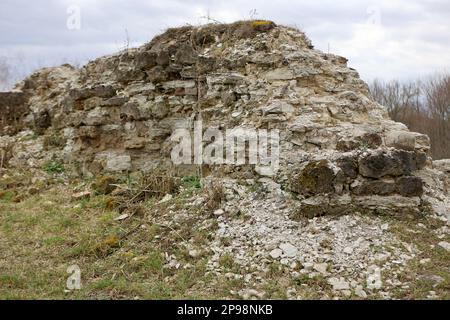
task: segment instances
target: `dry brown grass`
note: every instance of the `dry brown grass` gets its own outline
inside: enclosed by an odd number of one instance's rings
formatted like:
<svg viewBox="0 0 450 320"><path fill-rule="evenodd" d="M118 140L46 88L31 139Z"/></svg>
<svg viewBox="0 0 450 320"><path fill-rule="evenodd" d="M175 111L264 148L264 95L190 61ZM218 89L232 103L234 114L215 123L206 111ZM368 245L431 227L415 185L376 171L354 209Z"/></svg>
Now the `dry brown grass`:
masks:
<svg viewBox="0 0 450 320"><path fill-rule="evenodd" d="M225 199L225 194L224 189L221 183L217 182L213 182L205 191L206 195L206 204L205 206L208 211L213 211L219 209L222 203Z"/></svg>
<svg viewBox="0 0 450 320"><path fill-rule="evenodd" d="M175 39L194 39L194 45L200 47L215 42L216 36L223 42L225 41L251 38L255 36L260 32L267 32L276 26L275 22L263 20L246 20L244 21L238 21L230 24L212 23L204 25L199 28L189 25L176 28L170 28L162 34L155 37L147 46L150 48L157 43L164 42Z"/></svg>

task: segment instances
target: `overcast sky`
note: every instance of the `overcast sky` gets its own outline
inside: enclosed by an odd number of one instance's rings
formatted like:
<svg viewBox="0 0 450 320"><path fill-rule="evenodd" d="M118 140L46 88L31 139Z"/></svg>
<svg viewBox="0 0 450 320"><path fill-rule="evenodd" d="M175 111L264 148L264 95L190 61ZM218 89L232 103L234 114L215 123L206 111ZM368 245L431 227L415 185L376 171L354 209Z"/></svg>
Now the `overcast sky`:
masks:
<svg viewBox="0 0 450 320"><path fill-rule="evenodd" d="M254 18L272 20L279 24L295 26L306 32L316 48L349 57L349 65L357 69L364 80L379 78L386 80L413 78L450 70L450 0L375 0L371 1L351 0L342 1L330 0L307 1L291 0L256 1L252 0L204 1L182 0L43 0L39 1L19 0L0 0L0 57L7 57L8 63L15 66L18 75L39 67L67 62L82 64L93 58L118 51L125 47L128 38L132 47L149 41L154 36L169 27L205 23L208 15L213 19L223 22Z"/></svg>

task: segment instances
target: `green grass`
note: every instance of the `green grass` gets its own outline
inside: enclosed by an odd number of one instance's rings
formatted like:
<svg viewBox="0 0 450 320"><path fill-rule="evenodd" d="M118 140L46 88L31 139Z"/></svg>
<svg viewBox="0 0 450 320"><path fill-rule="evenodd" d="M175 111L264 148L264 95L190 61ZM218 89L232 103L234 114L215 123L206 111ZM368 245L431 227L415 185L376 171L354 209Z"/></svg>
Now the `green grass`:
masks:
<svg viewBox="0 0 450 320"><path fill-rule="evenodd" d="M183 181L184 186L189 189L201 189L202 187L201 181L200 177L196 176L185 176L187 177L183 177L182 181Z"/></svg>
<svg viewBox="0 0 450 320"><path fill-rule="evenodd" d="M59 161L56 160L52 160L44 164L43 169L43 170L49 174L59 174L65 172L65 168L63 163Z"/></svg>
<svg viewBox="0 0 450 320"><path fill-rule="evenodd" d="M61 185L57 184L36 195L26 197L19 203L11 202L12 195L3 193L3 198L0 202L0 231L2 235L0 246L0 299L133 299L137 297L141 299L222 298L229 298L231 293L217 290L210 290L203 284L211 281L206 271L207 252L196 260L189 256L187 249L183 247L184 240L190 240L194 243L207 243L208 230L198 230L195 225L204 221L203 212L200 207L185 206L190 200L188 193L181 193L165 204L151 199L141 204L144 215L136 215L123 221L113 221L121 213L106 207L110 196L93 194L90 198L77 201L71 199L75 185ZM169 228L162 224L152 223L153 218L161 222L160 215L172 209L186 207L190 212L185 221L173 225ZM81 268L82 289L71 292L65 292L66 280L69 275L66 271L68 267L75 264ZM173 269L166 267L165 253L176 256L183 265L190 264L190 268ZM202 192L195 188L189 193ZM217 224L211 223L211 228L216 228Z"/></svg>
<svg viewBox="0 0 450 320"><path fill-rule="evenodd" d="M202 204L192 205L192 197L203 195L200 180L196 177L187 177L184 182L187 190L176 195L169 201L161 203L158 199L150 198L123 211L107 206L113 195L93 195L89 198L78 201L71 199L75 189L79 190L80 181L61 185L53 181L37 195L28 195L19 202L12 201L16 194L24 194L27 184L19 185L0 179L0 185L14 187L14 191L9 190L0 197L0 299L202 299L237 298L236 292L249 287L241 278L256 272L238 264L232 254L224 254L218 259L222 275L207 273L207 263L213 253L208 249L218 227L217 219L203 209ZM395 299L425 299L430 291L435 291L441 299L450 299L449 253L435 244L441 241L450 241L448 238L438 238L432 231L442 227L444 223L428 218L420 221L428 227L424 229L417 226L417 221L399 221L389 216L382 216L389 223L391 232L405 242L417 245L421 253L411 261L400 276L401 283L407 283L411 288L391 290ZM266 273L257 273L264 279L264 283L251 283L256 289L266 293L265 299L285 299L287 288L295 288L298 296L307 299L318 299L324 296L333 297L332 290L324 277L292 276L289 268L275 261L270 263ZM72 265L77 265L81 268L82 289L66 293L67 268ZM179 269L167 267L166 255L174 256L181 265ZM422 276L439 275L445 280L437 286ZM113 219L125 212L131 216L121 222ZM188 254L192 247L201 253L195 259ZM222 245L226 247L231 239L222 239ZM429 263L421 264L420 259L430 259ZM240 277L226 277L227 273ZM122 203L124 199L113 199ZM378 298L373 294L369 299Z"/></svg>
<svg viewBox="0 0 450 320"><path fill-rule="evenodd" d="M15 197L15 193L12 191L3 191L5 192L0 192L0 201L3 202L9 202L13 201L14 197Z"/></svg>

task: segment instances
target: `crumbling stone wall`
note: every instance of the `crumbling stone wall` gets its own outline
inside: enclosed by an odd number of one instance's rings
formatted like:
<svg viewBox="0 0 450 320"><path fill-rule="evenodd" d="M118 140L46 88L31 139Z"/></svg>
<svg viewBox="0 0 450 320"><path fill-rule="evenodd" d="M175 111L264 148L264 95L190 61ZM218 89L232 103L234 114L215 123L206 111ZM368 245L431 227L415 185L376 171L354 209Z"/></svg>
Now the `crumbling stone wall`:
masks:
<svg viewBox="0 0 450 320"><path fill-rule="evenodd" d="M404 125L390 120L384 107L373 101L366 85L355 70L348 67L345 58L315 50L306 36L298 30L275 25L271 22L250 22L227 25L212 25L171 29L140 48L126 50L115 55L100 58L77 70L69 66L41 70L17 87L32 94L27 106L31 111L26 128L37 134L39 138L23 146L10 163L38 167L50 158L56 158L77 168L80 174L92 175L138 171L149 173L156 169L181 175L200 166L174 166L170 158L174 143L170 138L180 121L203 120L205 126L223 129L232 128L278 129L280 133L280 171L269 177L297 196L300 215L307 216L347 212L351 210L420 213L428 201L425 197L434 196L433 185L423 175L433 167L428 154L431 145L427 136L410 132ZM203 174L249 179L266 175L253 166L202 166ZM5 113L1 120L10 124L12 116L19 123L27 108L22 111Z"/></svg>
<svg viewBox="0 0 450 320"><path fill-rule="evenodd" d="M26 94L19 92L0 92L0 135L13 134L17 133L24 127L23 120L24 117L29 111L28 107L26 103Z"/></svg>

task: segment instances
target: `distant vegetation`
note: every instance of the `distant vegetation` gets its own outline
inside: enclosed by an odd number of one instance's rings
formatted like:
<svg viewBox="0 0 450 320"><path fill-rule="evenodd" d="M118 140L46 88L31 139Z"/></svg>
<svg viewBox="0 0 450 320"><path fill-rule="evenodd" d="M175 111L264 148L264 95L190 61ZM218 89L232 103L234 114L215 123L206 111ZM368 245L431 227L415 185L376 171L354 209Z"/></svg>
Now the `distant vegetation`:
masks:
<svg viewBox="0 0 450 320"><path fill-rule="evenodd" d="M10 76L10 69L5 59L0 59L0 91L5 90L9 82Z"/></svg>
<svg viewBox="0 0 450 320"><path fill-rule="evenodd" d="M440 74L429 78L423 81L419 80L407 82L392 81L388 82L384 82L377 80L373 81L370 85L370 89L373 96L379 103L387 107L390 116L393 120L401 122L407 125L410 130L426 134L431 138L431 152L434 159L450 158L450 74Z"/></svg>

